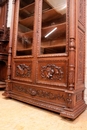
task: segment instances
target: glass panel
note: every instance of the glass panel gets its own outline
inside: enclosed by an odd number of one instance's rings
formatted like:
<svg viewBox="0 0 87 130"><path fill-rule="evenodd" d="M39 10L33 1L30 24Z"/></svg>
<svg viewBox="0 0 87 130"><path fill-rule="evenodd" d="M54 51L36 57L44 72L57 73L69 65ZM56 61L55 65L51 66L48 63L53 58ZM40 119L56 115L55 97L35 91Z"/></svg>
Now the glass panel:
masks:
<svg viewBox="0 0 87 130"><path fill-rule="evenodd" d="M26 0L20 0L20 4L19 15L18 32L17 41L17 47L16 54L17 56L32 55L32 51L33 37L33 32L34 18L34 14L35 0L28 0L30 1Z"/></svg>
<svg viewBox="0 0 87 130"><path fill-rule="evenodd" d="M66 51L66 12L67 4L67 0L43 0L42 16L42 28L41 32L42 30L41 39L41 48L40 53L43 54L50 54L61 53L65 53Z"/></svg>

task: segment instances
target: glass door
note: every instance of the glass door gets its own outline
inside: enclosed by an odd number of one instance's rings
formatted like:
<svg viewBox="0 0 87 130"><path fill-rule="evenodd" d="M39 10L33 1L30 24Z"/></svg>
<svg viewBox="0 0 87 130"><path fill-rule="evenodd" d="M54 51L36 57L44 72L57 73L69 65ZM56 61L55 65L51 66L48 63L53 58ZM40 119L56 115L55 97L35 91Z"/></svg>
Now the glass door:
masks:
<svg viewBox="0 0 87 130"><path fill-rule="evenodd" d="M33 40L33 36L34 20L34 16L35 10L34 12L35 8L35 0L28 0L30 1L26 0L20 0L19 15L18 28L17 41L16 54L17 56L21 56L32 55L32 50Z"/></svg>
<svg viewBox="0 0 87 130"><path fill-rule="evenodd" d="M52 54L65 53L66 51L66 12L67 4L67 0L43 0L42 11L42 22L41 35L41 39L40 54Z"/></svg>

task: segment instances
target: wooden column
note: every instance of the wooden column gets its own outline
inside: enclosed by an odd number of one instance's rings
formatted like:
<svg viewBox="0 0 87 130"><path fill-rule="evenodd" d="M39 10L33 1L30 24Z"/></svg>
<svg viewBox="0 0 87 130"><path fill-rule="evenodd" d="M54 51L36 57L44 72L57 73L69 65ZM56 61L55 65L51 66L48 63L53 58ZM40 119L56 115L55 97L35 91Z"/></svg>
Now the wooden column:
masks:
<svg viewBox="0 0 87 130"><path fill-rule="evenodd" d="M6 89L4 93L2 94L5 95L7 97L9 97L8 90L9 92L8 86L11 79L11 69L12 55L12 34L13 30L14 18L13 20L14 16L14 12L15 0L13 0L12 3L12 15L11 19L12 17L11 21L11 25L10 29L11 27L10 32L10 36L9 43L8 56L8 63L7 76L6 85Z"/></svg>
<svg viewBox="0 0 87 130"><path fill-rule="evenodd" d="M69 90L73 90L75 85L75 41L76 43L75 39L76 41L75 35L76 31L75 33L76 24L75 15L76 15L75 10L75 5L76 7L75 0L70 0L70 6L72 6L72 10L71 7L69 8L70 10L69 9L70 13L69 17L70 15L69 20L69 85L68 83L69 87L68 85L69 89Z"/></svg>

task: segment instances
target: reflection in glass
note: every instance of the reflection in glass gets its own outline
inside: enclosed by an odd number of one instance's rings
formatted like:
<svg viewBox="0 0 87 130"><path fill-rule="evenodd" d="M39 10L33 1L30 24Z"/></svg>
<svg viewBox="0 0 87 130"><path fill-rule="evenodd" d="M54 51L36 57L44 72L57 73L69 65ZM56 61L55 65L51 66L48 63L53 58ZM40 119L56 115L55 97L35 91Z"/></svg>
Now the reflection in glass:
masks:
<svg viewBox="0 0 87 130"><path fill-rule="evenodd" d="M42 30L41 39L41 54L50 54L61 53L65 53L66 51L66 14L67 0L43 0L43 4L42 17L42 28L41 32Z"/></svg>
<svg viewBox="0 0 87 130"><path fill-rule="evenodd" d="M16 54L17 56L32 55L32 51L33 35L33 30L34 18L34 14L35 0L28 0L30 1L24 0L20 0L20 4L19 15L18 32L17 39L17 49Z"/></svg>

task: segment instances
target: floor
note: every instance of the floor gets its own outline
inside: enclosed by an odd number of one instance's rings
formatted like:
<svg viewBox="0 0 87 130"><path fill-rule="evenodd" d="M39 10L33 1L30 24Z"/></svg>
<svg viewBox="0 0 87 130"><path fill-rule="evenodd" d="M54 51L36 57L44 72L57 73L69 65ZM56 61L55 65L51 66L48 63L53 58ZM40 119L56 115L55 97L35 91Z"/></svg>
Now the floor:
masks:
<svg viewBox="0 0 87 130"><path fill-rule="evenodd" d="M45 110L29 105L12 99L4 99L6 98L2 96L3 90L0 90L0 130L87 130L87 110L81 114L78 118L73 121L66 118L63 118L58 115L58 114Z"/></svg>

